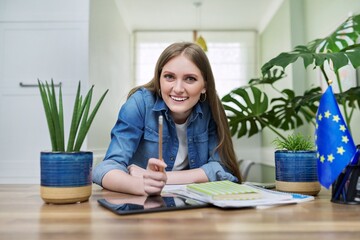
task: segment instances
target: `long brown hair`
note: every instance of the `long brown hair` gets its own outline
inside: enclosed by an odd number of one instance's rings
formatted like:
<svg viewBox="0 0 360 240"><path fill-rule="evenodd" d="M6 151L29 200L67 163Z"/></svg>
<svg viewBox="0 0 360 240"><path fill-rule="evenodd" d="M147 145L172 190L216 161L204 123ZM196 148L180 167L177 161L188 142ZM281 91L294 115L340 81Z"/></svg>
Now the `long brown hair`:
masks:
<svg viewBox="0 0 360 240"><path fill-rule="evenodd" d="M152 80L145 84L134 88L129 92L128 97L129 97L140 88L144 87L160 96L159 92L160 88L160 80L161 72L165 64L173 58L182 54L195 64L201 72L206 84L206 101L208 101L212 115L217 126L217 132L219 143L215 150L219 151L220 158L224 166L235 176L241 181L241 177L234 150L227 119L223 106L216 92L214 76L208 59L204 51L196 44L188 42L181 42L177 43L174 43L167 47L162 53L157 62Z"/></svg>

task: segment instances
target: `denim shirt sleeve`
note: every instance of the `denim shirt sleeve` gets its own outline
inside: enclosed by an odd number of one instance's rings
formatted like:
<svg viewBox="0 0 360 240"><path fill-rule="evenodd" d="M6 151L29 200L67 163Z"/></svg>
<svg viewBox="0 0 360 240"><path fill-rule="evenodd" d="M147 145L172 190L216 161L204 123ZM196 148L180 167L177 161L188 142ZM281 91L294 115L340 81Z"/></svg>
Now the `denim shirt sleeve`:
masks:
<svg viewBox="0 0 360 240"><path fill-rule="evenodd" d="M144 122L144 101L141 92L136 92L127 100L120 110L117 121L111 132L111 141L103 161L98 164L94 169L93 174L93 182L99 185L101 185L104 175L111 170L117 169L128 173L127 167L129 162L138 146L143 134Z"/></svg>
<svg viewBox="0 0 360 240"><path fill-rule="evenodd" d="M238 179L230 173L227 171L225 171L224 167L217 161L209 161L209 162L205 164L200 168L203 169L209 180L210 181L215 181L228 180L234 182L238 182Z"/></svg>

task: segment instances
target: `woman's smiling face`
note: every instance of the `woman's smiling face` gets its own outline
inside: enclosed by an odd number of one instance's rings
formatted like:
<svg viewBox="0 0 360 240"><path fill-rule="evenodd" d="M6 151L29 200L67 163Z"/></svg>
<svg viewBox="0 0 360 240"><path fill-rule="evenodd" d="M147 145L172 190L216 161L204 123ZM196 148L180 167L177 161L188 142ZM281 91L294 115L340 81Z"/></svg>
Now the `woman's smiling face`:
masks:
<svg viewBox="0 0 360 240"><path fill-rule="evenodd" d="M179 55L167 62L162 69L160 77L160 88L162 97L168 107L175 122L180 124L185 122L190 114L193 108L199 100L201 94L206 92L205 81L200 71L196 65L183 55Z"/></svg>

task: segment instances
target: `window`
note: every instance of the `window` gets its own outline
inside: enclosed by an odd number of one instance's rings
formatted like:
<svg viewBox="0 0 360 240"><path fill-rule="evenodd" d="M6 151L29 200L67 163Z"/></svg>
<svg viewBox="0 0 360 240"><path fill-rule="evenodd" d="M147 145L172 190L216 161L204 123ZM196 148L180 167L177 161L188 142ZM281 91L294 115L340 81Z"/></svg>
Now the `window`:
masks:
<svg viewBox="0 0 360 240"><path fill-rule="evenodd" d="M207 55L211 64L216 83L216 87L220 98L235 88L246 84L251 78L255 77L256 71L256 33L250 31L246 32L228 31L204 31L199 33L205 38L208 48ZM149 81L153 76L156 62L162 51L169 45L174 42L183 41L192 41L193 35L192 31L183 31L179 32L135 32L135 73L136 85L143 84Z"/></svg>

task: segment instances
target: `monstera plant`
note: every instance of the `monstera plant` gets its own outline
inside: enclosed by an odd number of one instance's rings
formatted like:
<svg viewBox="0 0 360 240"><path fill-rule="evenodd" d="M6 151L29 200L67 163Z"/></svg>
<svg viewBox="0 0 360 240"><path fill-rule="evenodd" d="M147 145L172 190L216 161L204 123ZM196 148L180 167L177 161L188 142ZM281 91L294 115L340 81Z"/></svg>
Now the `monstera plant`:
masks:
<svg viewBox="0 0 360 240"><path fill-rule="evenodd" d="M344 91L342 86L344 81L339 74L339 70L345 66L352 65L356 70L360 65L360 44L357 44L360 33L360 15L350 17L335 30L335 31L325 38L313 40L306 45L296 46L293 51L280 53L280 54L263 65L261 69L262 77L255 79L251 79L247 85L233 90L222 98L222 102L227 113L230 128L233 136L240 138L247 135L249 137L259 132L265 128L270 129L282 139L287 139L282 135L280 130L293 130L307 123L315 124L315 117L322 91L318 86L312 87L304 92L303 95L296 95L292 89L288 89L278 90L274 85L285 78L285 68L302 57L305 69L311 66L315 69L320 69L323 75L323 79L329 84L329 77L324 65L328 64L334 72L337 83L339 87L339 91L335 95L344 112L344 117L349 127L352 116L355 110L359 108L360 104L360 87L356 86ZM278 92L278 96L270 99L268 95L263 89L268 89L265 85L269 86Z"/></svg>

